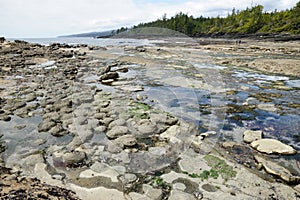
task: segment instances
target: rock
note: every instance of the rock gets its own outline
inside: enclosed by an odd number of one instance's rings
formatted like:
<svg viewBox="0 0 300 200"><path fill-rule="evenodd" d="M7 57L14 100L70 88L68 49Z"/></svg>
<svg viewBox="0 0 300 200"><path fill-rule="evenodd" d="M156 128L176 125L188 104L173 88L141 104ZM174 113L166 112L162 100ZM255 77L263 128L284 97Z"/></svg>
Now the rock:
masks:
<svg viewBox="0 0 300 200"><path fill-rule="evenodd" d="M47 119L45 120L41 123L38 125L38 131L41 132L46 132L50 130L50 129L56 125L56 123L54 121Z"/></svg>
<svg viewBox="0 0 300 200"><path fill-rule="evenodd" d="M240 146L240 144L236 142L230 141L226 142L223 142L222 145L223 148L233 148L235 146Z"/></svg>
<svg viewBox="0 0 300 200"><path fill-rule="evenodd" d="M168 200L195 200L195 197L193 195L177 190L172 190L170 196Z"/></svg>
<svg viewBox="0 0 300 200"><path fill-rule="evenodd" d="M137 142L136 138L132 135L124 135L120 137L115 140L114 141L114 142L121 143L122 145L130 147L136 145L137 143Z"/></svg>
<svg viewBox="0 0 300 200"><path fill-rule="evenodd" d="M266 159L261 156L257 155L254 156L254 157L257 162L262 165L262 166L266 171L268 173L279 177L285 181L289 183L294 183L292 184L299 183L300 183L300 177L298 176L293 176L290 171L283 167L277 164L276 163Z"/></svg>
<svg viewBox="0 0 300 200"><path fill-rule="evenodd" d="M244 142L249 143L253 142L254 141L262 139L262 131L258 131L246 130L243 135L244 141Z"/></svg>
<svg viewBox="0 0 300 200"><path fill-rule="evenodd" d="M129 129L125 126L114 126L111 130L106 133L106 136L110 139L114 139L124 135L127 134L128 130Z"/></svg>
<svg viewBox="0 0 300 200"><path fill-rule="evenodd" d="M177 183L173 184L173 189L177 190L184 191L186 188L185 184L181 183Z"/></svg>
<svg viewBox="0 0 300 200"><path fill-rule="evenodd" d="M61 124L57 124L57 125L50 129L49 132L50 134L56 137L60 137L68 134L68 132Z"/></svg>
<svg viewBox="0 0 300 200"><path fill-rule="evenodd" d="M116 72L109 72L105 74L104 73L101 77L100 75L100 81L105 80L111 79L115 80L115 79L119 78L119 74Z"/></svg>
<svg viewBox="0 0 300 200"><path fill-rule="evenodd" d="M127 122L123 119L118 119L114 121L112 121L109 125L109 127L110 129L115 126L124 126L126 123Z"/></svg>
<svg viewBox="0 0 300 200"><path fill-rule="evenodd" d="M125 85L123 86L119 86L118 88L124 91L133 92L137 92L142 91L145 89L141 86L135 86L129 85Z"/></svg>
<svg viewBox="0 0 300 200"><path fill-rule="evenodd" d="M299 192L300 192L300 184L299 184L295 186L294 189Z"/></svg>
<svg viewBox="0 0 300 200"><path fill-rule="evenodd" d="M120 178L121 182L126 185L127 184L135 182L138 178L135 174L125 173L127 174L122 175Z"/></svg>
<svg viewBox="0 0 300 200"><path fill-rule="evenodd" d="M86 158L86 154L85 153L81 151L78 151L74 150L76 151L64 152L54 152L53 155L53 161L55 166L60 167L75 167L79 166L83 164Z"/></svg>
<svg viewBox="0 0 300 200"><path fill-rule="evenodd" d="M172 125L174 126L169 127L166 131L161 134L160 137L169 139L170 142L174 144L178 144L182 142L179 138L175 137L180 133L181 129L180 131L180 126L176 125Z"/></svg>
<svg viewBox="0 0 300 200"><path fill-rule="evenodd" d="M107 151L111 153L115 153L114 154L122 152L124 146L123 144L114 142L110 142L107 146Z"/></svg>
<svg viewBox="0 0 300 200"><path fill-rule="evenodd" d="M257 105L257 108L263 110L273 112L275 112L277 109L274 104L261 104Z"/></svg>
<svg viewBox="0 0 300 200"><path fill-rule="evenodd" d="M157 129L156 124L151 122L150 120L142 120L142 121L138 126L138 130L141 135L144 135L155 134L155 132Z"/></svg>
<svg viewBox="0 0 300 200"><path fill-rule="evenodd" d="M144 194L154 200L161 200L163 196L162 190L160 189L153 188L152 186L147 184L143 184L142 189L143 187Z"/></svg>
<svg viewBox="0 0 300 200"><path fill-rule="evenodd" d="M296 150L289 146L277 140L273 139L261 139L255 141L250 144L253 148L263 153L272 154L272 153L276 153L285 155L289 155L296 154L297 152Z"/></svg>

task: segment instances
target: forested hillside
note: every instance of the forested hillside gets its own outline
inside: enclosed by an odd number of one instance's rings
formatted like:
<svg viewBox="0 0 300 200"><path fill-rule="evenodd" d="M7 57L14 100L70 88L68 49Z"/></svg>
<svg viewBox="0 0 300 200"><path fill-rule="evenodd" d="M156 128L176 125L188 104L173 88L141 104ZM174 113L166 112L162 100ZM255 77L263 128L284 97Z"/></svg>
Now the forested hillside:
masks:
<svg viewBox="0 0 300 200"><path fill-rule="evenodd" d="M248 34L265 33L270 34L279 33L300 34L300 0L293 9L288 10L267 12L263 11L263 6L259 5L241 11L233 9L231 13L226 17L216 17L212 18L202 17L195 18L181 12L167 20L165 14L162 18L152 22L146 23L142 23L132 28L153 27L159 27L166 28L178 31L190 36L216 35L235 34ZM128 29L123 27L116 32L126 31Z"/></svg>

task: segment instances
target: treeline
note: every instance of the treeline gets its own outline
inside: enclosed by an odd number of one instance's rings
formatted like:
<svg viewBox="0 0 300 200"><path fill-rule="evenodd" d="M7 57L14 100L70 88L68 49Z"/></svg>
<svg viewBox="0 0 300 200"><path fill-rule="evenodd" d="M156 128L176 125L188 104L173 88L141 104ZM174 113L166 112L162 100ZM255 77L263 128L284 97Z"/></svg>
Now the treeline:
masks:
<svg viewBox="0 0 300 200"><path fill-rule="evenodd" d="M133 29L147 27L158 27L171 29L194 37L206 35L215 35L238 34L252 34L263 33L270 34L279 33L300 34L300 0L293 9L282 11L263 12L263 6L259 5L241 11L233 9L231 13L226 17L201 17L195 18L181 12L175 16L167 19L165 14L162 18L152 22L146 23L142 23L133 27ZM128 28L123 28L116 31L119 32L126 31Z"/></svg>

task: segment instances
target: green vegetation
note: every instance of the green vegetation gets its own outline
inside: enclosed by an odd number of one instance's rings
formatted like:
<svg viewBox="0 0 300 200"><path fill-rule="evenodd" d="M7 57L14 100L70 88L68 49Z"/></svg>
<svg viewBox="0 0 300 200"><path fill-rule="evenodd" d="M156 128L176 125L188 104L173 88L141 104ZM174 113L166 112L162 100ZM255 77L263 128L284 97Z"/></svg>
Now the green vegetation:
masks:
<svg viewBox="0 0 300 200"><path fill-rule="evenodd" d="M236 171L233 170L233 167L227 165L225 161L217 157L210 155L208 155L204 157L204 158L209 166L213 168L209 171L209 176L213 178L217 178L219 174L220 175L221 175L224 180L228 180L228 179L236 176Z"/></svg>
<svg viewBox="0 0 300 200"><path fill-rule="evenodd" d="M231 13L226 17L215 17L211 18L202 16L195 18L181 12L168 20L165 14L162 18L152 22L146 23L142 23L132 28L157 27L165 28L177 31L193 37L209 35L244 34L262 34L279 33L300 34L300 0L294 8L288 10L267 12L263 11L263 6L259 5L241 11L233 9ZM122 28L117 31L117 34L128 29L122 27Z"/></svg>
<svg viewBox="0 0 300 200"><path fill-rule="evenodd" d="M148 105L144 103L137 102L136 104L135 102L133 106L128 109L128 111L131 116L136 117L142 119L148 119L149 117L149 112L148 112L150 109L149 105Z"/></svg>
<svg viewBox="0 0 300 200"><path fill-rule="evenodd" d="M203 171L200 175L194 173L190 174L187 172L182 172L193 178L201 178L202 181L207 179L212 178L217 179L220 174L222 178L226 181L231 178L236 176L236 171L233 170L233 167L227 165L225 161L221 159L211 155L208 155L204 157L204 158L209 166L212 167L208 172L207 170Z"/></svg>

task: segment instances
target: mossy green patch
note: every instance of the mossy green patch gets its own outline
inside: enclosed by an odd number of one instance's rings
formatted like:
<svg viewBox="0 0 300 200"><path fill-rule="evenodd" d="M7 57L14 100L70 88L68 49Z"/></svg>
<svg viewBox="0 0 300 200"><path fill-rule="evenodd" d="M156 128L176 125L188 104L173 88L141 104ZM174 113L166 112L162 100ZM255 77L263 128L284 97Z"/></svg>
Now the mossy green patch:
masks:
<svg viewBox="0 0 300 200"><path fill-rule="evenodd" d="M128 113L134 117L136 117L142 119L148 119L149 117L149 113L148 111L150 110L150 106L144 103L137 102L139 103L135 103L129 108Z"/></svg>
<svg viewBox="0 0 300 200"><path fill-rule="evenodd" d="M204 158L209 166L213 168L210 171L206 172L205 171L199 176L203 175L203 179L211 177L214 178L218 178L219 175L226 181L231 178L236 176L236 171L234 171L232 166L230 166L223 160L217 157L210 155L208 155L204 157Z"/></svg>

